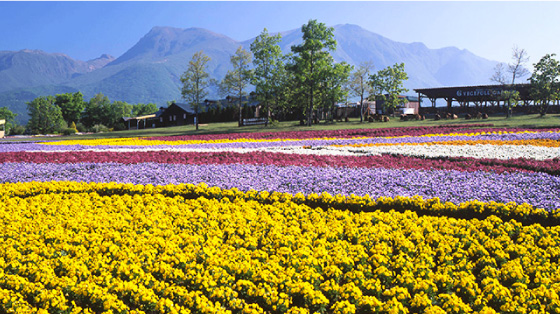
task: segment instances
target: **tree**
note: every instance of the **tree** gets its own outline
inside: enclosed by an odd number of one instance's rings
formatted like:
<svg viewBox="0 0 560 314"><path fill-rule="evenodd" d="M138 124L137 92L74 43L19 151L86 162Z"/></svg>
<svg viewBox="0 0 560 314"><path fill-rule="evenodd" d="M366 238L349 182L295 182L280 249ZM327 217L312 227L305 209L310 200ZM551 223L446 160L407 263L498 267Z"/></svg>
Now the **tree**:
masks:
<svg viewBox="0 0 560 314"><path fill-rule="evenodd" d="M555 54L548 54L543 57L540 60L537 64L534 64L534 70L530 78L531 86L531 94L534 100L540 105L540 109L539 109L541 116L546 115L550 102L560 98L560 85L559 81L560 75L560 62L554 58Z"/></svg>
<svg viewBox="0 0 560 314"><path fill-rule="evenodd" d="M331 27L327 27L322 23L318 23L317 20L310 20L308 23L303 25L301 29L302 33L303 43L299 45L292 46L291 49L294 54L293 59L293 65L291 69L294 73L295 77L307 100L304 104L304 112L307 111L307 125L311 127L312 121L312 115L313 111L316 106L316 96L320 91L321 86L328 75L327 73L332 65L332 58L329 51L334 51L336 48L336 42L334 38L334 29Z"/></svg>
<svg viewBox="0 0 560 314"><path fill-rule="evenodd" d="M521 78L526 76L531 73L525 68L525 64L529 61L528 55L525 49L519 49L516 45L512 49L512 58L513 62L508 64L508 71L512 76L511 85L515 84L516 78Z"/></svg>
<svg viewBox="0 0 560 314"><path fill-rule="evenodd" d="M326 76L321 94L323 95L325 112L331 112L331 120L334 116L335 104L340 101L346 101L348 94L348 81L350 73L354 67L344 62L335 64L326 71ZM345 109L345 118L347 113Z"/></svg>
<svg viewBox="0 0 560 314"><path fill-rule="evenodd" d="M368 84L368 80L370 76L370 72L374 69L373 61L361 62L357 70L351 74L349 85L352 95L360 97L360 122L363 122L364 109L363 105L364 99L365 94L372 94L372 87Z"/></svg>
<svg viewBox="0 0 560 314"><path fill-rule="evenodd" d="M86 104L85 110L81 120L84 125L88 127L92 127L97 124L102 124L107 125L107 112L110 105L110 102L107 96L103 95L102 93L98 93L92 98Z"/></svg>
<svg viewBox="0 0 560 314"><path fill-rule="evenodd" d="M116 129L120 129L124 128L124 124L120 122L122 122L122 118L126 116L130 116L133 109L133 105L122 101L114 101L107 106L104 114L103 119L105 125L110 128Z"/></svg>
<svg viewBox="0 0 560 314"><path fill-rule="evenodd" d="M274 85L273 97L274 107L279 117L287 118L292 116L299 108L298 104L304 103L305 99L302 98L301 87L296 80L294 73L291 69L293 66L293 57L290 53L281 58L277 71L273 77Z"/></svg>
<svg viewBox="0 0 560 314"><path fill-rule="evenodd" d="M207 89L211 82L209 79L209 75L207 72L207 64L211 59L207 56L201 51L195 53L190 61L187 69L180 78L183 85L181 90L182 96L195 111L196 118L195 119L195 127L198 131L199 123L199 115L198 117L200 103L208 94Z"/></svg>
<svg viewBox="0 0 560 314"><path fill-rule="evenodd" d="M152 114L158 111L158 107L156 104L152 103L145 104L141 103L137 103L139 104L133 105L132 111L132 115L136 117L146 115Z"/></svg>
<svg viewBox="0 0 560 314"><path fill-rule="evenodd" d="M377 73L370 76L370 85L374 93L375 100L383 100L383 106L385 110L394 110L399 105L404 104L405 99L398 97L409 90L404 87L404 83L408 78L408 76L404 69L404 63L398 63L376 72Z"/></svg>
<svg viewBox="0 0 560 314"><path fill-rule="evenodd" d="M222 94L236 93L237 97L239 114L239 126L242 126L243 122L242 103L242 98L246 95L245 91L251 81L252 75L252 71L249 67L251 60L251 54L240 46L230 60L234 69L228 71L220 84L220 89Z"/></svg>
<svg viewBox="0 0 560 314"><path fill-rule="evenodd" d="M80 92L75 93L57 94L55 98L55 104L59 106L61 110L63 118L66 122L68 126L73 122L80 121L81 115L85 107L85 102L83 98L83 94Z"/></svg>
<svg viewBox="0 0 560 314"><path fill-rule="evenodd" d="M507 80L505 76L505 64L503 63L498 63L494 68L494 72L490 80L491 81L504 85L506 84Z"/></svg>
<svg viewBox="0 0 560 314"><path fill-rule="evenodd" d="M264 103L264 108L267 113L267 117L270 117L270 105L275 92L277 92L278 76L282 71L283 65L281 61L282 55L281 49L278 44L281 39L281 35L279 34L272 36L269 35L266 27L261 34L255 38L250 47L254 57L253 61L254 69L254 74L252 78L251 83L255 86L257 98L261 103Z"/></svg>
<svg viewBox="0 0 560 314"><path fill-rule="evenodd" d="M0 119L6 120L5 121L5 126L6 134L10 134L10 129L14 126L15 122L15 117L18 116L6 107L0 107Z"/></svg>
<svg viewBox="0 0 560 314"><path fill-rule="evenodd" d="M63 128L65 123L62 114L60 107L55 104L55 98L51 96L39 97L30 102L27 103L27 110L30 117L27 127L33 134L46 134L58 132Z"/></svg>
<svg viewBox="0 0 560 314"><path fill-rule="evenodd" d="M381 74L379 70L378 72L371 75L370 76L368 82L371 88L370 91L370 96L367 98L376 102L376 110L377 108L378 101L380 101L384 99L383 92L385 89L383 76L382 78Z"/></svg>
<svg viewBox="0 0 560 314"><path fill-rule="evenodd" d="M507 113L506 118L510 118L513 107L517 106L519 99L519 92L515 91L513 88L516 79L526 76L530 73L524 66L528 62L529 58L526 51L523 49L519 49L516 45L512 49L512 62L506 65L503 63L499 63L495 66L493 75L490 80L505 86L509 87L509 90L504 90L500 96L507 104ZM505 71L511 74L511 80L506 77Z"/></svg>

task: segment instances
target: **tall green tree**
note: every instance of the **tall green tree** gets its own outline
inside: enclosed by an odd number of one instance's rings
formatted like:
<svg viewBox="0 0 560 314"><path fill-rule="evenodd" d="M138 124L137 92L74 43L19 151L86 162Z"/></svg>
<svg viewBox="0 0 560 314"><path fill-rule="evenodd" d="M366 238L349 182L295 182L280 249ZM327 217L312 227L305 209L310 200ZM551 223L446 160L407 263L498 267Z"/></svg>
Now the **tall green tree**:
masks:
<svg viewBox="0 0 560 314"><path fill-rule="evenodd" d="M15 124L15 119L17 115L18 114L14 113L6 107L0 107L0 120L5 120L5 124L4 128L6 134L10 134L10 131Z"/></svg>
<svg viewBox="0 0 560 314"><path fill-rule="evenodd" d="M533 98L539 105L539 111L542 116L546 115L549 106L551 102L560 99L560 85L559 81L560 77L560 62L554 58L555 54L548 54L543 57L540 60L537 64L534 64L534 70L530 78L531 86L531 94Z"/></svg>
<svg viewBox="0 0 560 314"><path fill-rule="evenodd" d="M220 84L220 89L222 94L234 93L236 96L238 104L239 116L239 126L242 126L243 122L242 103L243 96L247 95L246 90L250 84L253 72L250 68L251 58L252 60L251 54L240 46L230 60L234 69L228 71Z"/></svg>
<svg viewBox="0 0 560 314"><path fill-rule="evenodd" d="M104 117L104 124L110 128L116 129L120 129L124 128L124 124L122 122L122 118L126 116L127 117L131 115L133 109L133 105L126 102L120 101L114 101L108 105Z"/></svg>
<svg viewBox="0 0 560 314"><path fill-rule="evenodd" d="M207 64L211 59L201 51L195 53L189 63L187 70L182 74L181 79L183 85L181 90L182 96L195 111L196 118L195 119L195 127L197 131L199 128L199 109L200 104L208 94L207 88L210 86L211 80L209 79L209 75L207 71Z"/></svg>
<svg viewBox="0 0 560 314"><path fill-rule="evenodd" d="M311 127L313 110L318 105L316 97L329 74L328 73L332 67L332 58L329 51L335 51L337 43L334 37L334 29L331 27L326 27L324 23L320 23L315 20L311 20L301 28L303 41L302 44L292 46L291 49L294 54L293 59L294 60L292 70L306 97L306 101L304 109L307 116L307 125Z"/></svg>
<svg viewBox="0 0 560 314"><path fill-rule="evenodd" d="M293 59L291 53L283 56L273 78L274 83L273 98L274 107L278 115L284 117L291 116L292 113L300 109L298 104L305 103L305 99L301 91L301 87L296 80L293 70L291 71Z"/></svg>
<svg viewBox="0 0 560 314"><path fill-rule="evenodd" d="M92 127L97 124L108 126L107 112L109 111L110 101L107 96L103 95L102 93L98 93L93 97L86 104L85 110L81 120L84 125L88 127Z"/></svg>
<svg viewBox="0 0 560 314"><path fill-rule="evenodd" d="M66 122L69 126L72 122L76 122L80 121L81 115L84 109L86 104L83 98L83 95L80 91L75 93L57 94L55 98L55 104L59 106L61 110L63 118Z"/></svg>
<svg viewBox="0 0 560 314"><path fill-rule="evenodd" d="M357 69L351 74L349 85L350 89L352 95L360 97L360 122L363 122L364 110L363 101L364 103L364 98L372 94L372 86L368 82L369 78L374 67L373 62L369 61L360 63Z"/></svg>
<svg viewBox="0 0 560 314"><path fill-rule="evenodd" d="M404 81L408 80L408 76L404 69L404 63L397 63L392 66L388 66L387 68L380 70L376 73L370 76L370 85L373 91L375 100L377 101L382 100L384 109L390 111L396 109L397 105L402 105L407 100L397 97L409 91L404 86Z"/></svg>
<svg viewBox="0 0 560 314"><path fill-rule="evenodd" d="M323 108L326 113L330 112L331 121L334 118L335 104L341 101L346 101L349 93L348 85L350 73L354 67L344 62L337 63L327 68L325 79L323 83L323 87L320 92L323 96ZM345 107L345 119L347 116L347 111Z"/></svg>
<svg viewBox="0 0 560 314"><path fill-rule="evenodd" d="M250 47L253 56L254 74L252 78L251 83L255 86L257 98L260 102L264 104L264 109L270 119L270 106L276 93L278 92L279 75L281 75L283 69L281 49L279 45L281 38L280 34L270 36L266 28L255 38Z"/></svg>
<svg viewBox="0 0 560 314"><path fill-rule="evenodd" d="M139 116L147 115L152 114L158 111L158 107L156 104L152 103L145 104L141 103L137 103L139 104L133 105L132 111L132 115L136 117Z"/></svg>
<svg viewBox="0 0 560 314"><path fill-rule="evenodd" d="M60 107L55 104L55 98L51 96L41 97L36 98L32 101L27 103L27 110L30 117L27 127L33 134L49 134L54 132L58 132L63 128L65 124Z"/></svg>

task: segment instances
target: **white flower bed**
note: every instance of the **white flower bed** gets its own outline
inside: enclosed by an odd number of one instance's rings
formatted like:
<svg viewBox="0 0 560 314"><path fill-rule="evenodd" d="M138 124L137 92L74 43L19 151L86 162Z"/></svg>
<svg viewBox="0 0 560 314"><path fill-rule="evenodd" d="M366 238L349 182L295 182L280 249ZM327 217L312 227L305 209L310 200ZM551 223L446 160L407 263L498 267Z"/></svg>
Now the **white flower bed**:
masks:
<svg viewBox="0 0 560 314"><path fill-rule="evenodd" d="M310 148L296 147L274 147L262 149L265 151L300 154L335 155L371 155L392 154L399 154L409 156L433 158L438 157L462 157L507 159L524 158L528 158L538 160L560 158L560 148L554 147L547 147L527 145L500 145L479 144L475 145L397 145L383 146L357 147L314 147Z"/></svg>
<svg viewBox="0 0 560 314"><path fill-rule="evenodd" d="M242 153L246 153L258 151L294 154L316 155L355 156L379 155L384 154L397 154L409 156L432 158L443 157L462 157L507 159L524 158L539 160L543 160L556 158L560 158L560 148L556 147L549 147L526 145L500 145L478 144L476 145L395 145L362 147L352 147L316 146L308 147L284 146L253 148L190 148L185 146L169 147L161 147L153 146L149 147L97 149L95 147L86 151L104 151L127 152L152 151L161 151L159 150L182 152L209 152L226 151ZM67 150L59 150L60 153Z"/></svg>

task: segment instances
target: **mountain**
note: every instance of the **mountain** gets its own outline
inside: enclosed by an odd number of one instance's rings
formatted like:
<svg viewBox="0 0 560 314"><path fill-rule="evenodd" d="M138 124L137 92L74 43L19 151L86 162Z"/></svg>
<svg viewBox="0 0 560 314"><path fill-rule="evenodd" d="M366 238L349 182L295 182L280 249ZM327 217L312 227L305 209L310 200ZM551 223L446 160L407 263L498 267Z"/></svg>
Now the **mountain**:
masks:
<svg viewBox="0 0 560 314"><path fill-rule="evenodd" d="M103 67L110 62L114 60L112 56L104 55L97 59L91 60L86 62L73 59L66 55L58 53L51 54L38 50L23 50L15 52L5 51L0 51L0 92L21 88L25 88L46 85L56 85L67 81L78 75L94 71Z"/></svg>
<svg viewBox="0 0 560 314"><path fill-rule="evenodd" d="M180 77L194 53L202 49L211 59L208 66L211 76L220 80L230 68L230 57L240 45L248 50L253 39L239 42L223 35L199 28L182 29L167 27L154 27L132 47L117 59L107 55L88 61L75 60L63 54L51 54L36 50L0 51L0 106L7 106L20 115L20 120L26 121L25 102L42 95L81 91L87 100L100 91L112 100L122 100L130 103L151 102L164 105L168 100L180 100ZM497 62L478 57L470 52L452 47L437 49L429 49L422 43L404 43L396 42L355 25L346 24L334 26L338 49L332 53L336 62L345 61L355 66L365 61L373 61L376 71L403 61L410 79L404 85L410 90L409 94L415 94L411 89L443 86L487 84ZM284 53L290 52L291 46L301 43L301 30L283 31L280 45ZM214 90L209 97L218 97Z"/></svg>
<svg viewBox="0 0 560 314"><path fill-rule="evenodd" d="M357 67L361 62L372 61L375 67L374 71L380 70L388 66L403 62L405 63L405 70L410 78L405 84L412 94L414 88L422 88L450 86L489 84L497 62L488 60L477 56L468 51L452 47L437 49L430 49L422 43L400 43L364 29L359 26L350 24L334 25L334 35L337 42L337 50L331 53L336 62L344 61ZM283 53L291 52L291 46L302 43L300 28L281 33L282 39L280 45ZM243 42L244 48L248 49L253 39Z"/></svg>
<svg viewBox="0 0 560 314"><path fill-rule="evenodd" d="M155 27L129 50L121 56L100 69L73 79L67 82L67 85L82 91L86 97L91 97L100 91L111 99L122 100L132 103L144 102L143 103L153 102L164 105L168 100L177 100L181 99L180 90L180 77L185 70L194 53L202 50L212 58L208 65L208 69L212 76L218 78L223 77L229 68L230 58L240 44L225 36L204 29L196 28L182 29L166 27Z"/></svg>

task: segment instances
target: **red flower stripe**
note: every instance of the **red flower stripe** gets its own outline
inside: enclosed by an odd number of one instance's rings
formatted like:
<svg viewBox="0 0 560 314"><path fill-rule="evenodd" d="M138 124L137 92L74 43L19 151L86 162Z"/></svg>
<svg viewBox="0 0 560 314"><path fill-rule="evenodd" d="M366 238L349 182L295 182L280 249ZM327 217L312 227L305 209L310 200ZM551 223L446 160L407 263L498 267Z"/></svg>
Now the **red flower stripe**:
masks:
<svg viewBox="0 0 560 314"><path fill-rule="evenodd" d="M440 158L428 159L398 155L368 156L345 156L303 155L263 152L240 153L234 152L181 152L159 151L127 152L112 152L75 151L73 152L10 152L0 154L0 162L59 163L114 162L126 164L132 164L150 162L180 164L245 164L291 166L345 167L415 169L434 169L468 171L476 171L513 172L517 171L530 172L542 172L560 176L560 159L546 160L542 161L522 158L506 160L494 159L479 159L466 157L452 158Z"/></svg>
<svg viewBox="0 0 560 314"><path fill-rule="evenodd" d="M317 131L295 131L273 132L238 133L218 134L196 135L154 137L144 138L147 140L164 140L168 141L179 140L203 140L234 139L242 138L251 139L301 139L331 137L343 138L362 137L382 137L405 136L416 136L435 133L441 134L454 133L465 133L493 131L520 131L529 129L518 129L510 128L494 129L492 124L464 124L462 125L446 125L426 127L406 127L392 128L360 129L329 130Z"/></svg>

